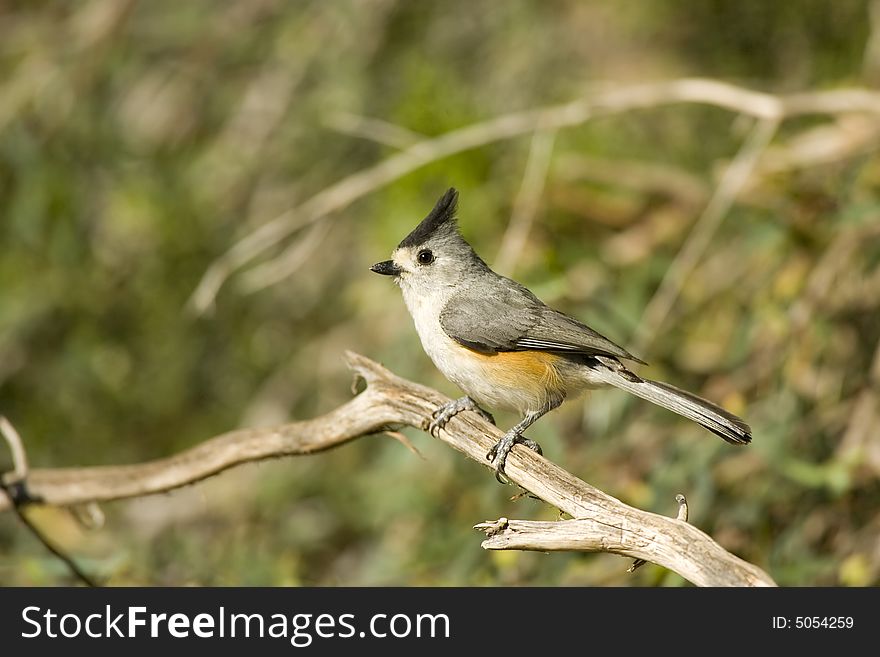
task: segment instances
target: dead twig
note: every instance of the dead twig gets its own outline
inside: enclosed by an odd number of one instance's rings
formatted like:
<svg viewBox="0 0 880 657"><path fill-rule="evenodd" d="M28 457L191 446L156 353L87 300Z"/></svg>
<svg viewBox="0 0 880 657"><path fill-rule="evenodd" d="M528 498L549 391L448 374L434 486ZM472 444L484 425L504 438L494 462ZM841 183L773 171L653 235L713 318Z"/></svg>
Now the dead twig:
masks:
<svg viewBox="0 0 880 657"><path fill-rule="evenodd" d="M10 506L20 521L39 542L56 557L63 562L74 576L87 586L92 587L99 585L80 568L72 558L54 545L30 519L22 508L28 504L40 501L39 497L30 492L27 485L28 469L26 454L20 436L12 424L4 416L0 416L0 432L8 444L13 462L13 472L3 474L0 478L0 487L4 492Z"/></svg>
<svg viewBox="0 0 880 657"><path fill-rule="evenodd" d="M362 356L349 352L346 360L353 371L368 383L365 390L342 406L318 418L265 429L243 429L212 438L188 450L166 458L136 465L34 470L28 475L32 491L46 503L60 506L126 498L162 492L193 483L240 464L274 457L309 454L328 449L360 437L381 432L403 425L422 428L430 419L434 410L449 399L430 388L402 379L378 364ZM645 559L671 568L692 582L713 585L773 585L773 580L762 570L729 553L700 530L679 521L636 509L587 484L531 450L515 447L507 461L505 473L511 481L542 500L602 533L604 542L595 548ZM485 453L501 436L500 430L475 413L465 412L453 418L439 434L440 440L489 468ZM10 507L10 502L0 499L0 511Z"/></svg>
<svg viewBox="0 0 880 657"><path fill-rule="evenodd" d="M686 497L682 494L678 494L675 499L679 506L677 514L677 519L686 523L688 519L688 507ZM638 558L634 560L627 572L631 573L646 564L646 560Z"/></svg>
<svg viewBox="0 0 880 657"><path fill-rule="evenodd" d="M533 137L520 189L515 201L511 219L503 237L494 265L495 270L502 275L511 275L524 247L543 192L554 146L556 131L537 131Z"/></svg>
<svg viewBox="0 0 880 657"><path fill-rule="evenodd" d="M418 142L399 153L349 176L322 190L303 203L283 213L240 240L209 267L191 296L188 305L196 313L203 314L212 307L219 289L232 274L298 230L346 207L356 200L432 162L491 143L543 130L555 130L582 124L594 118L676 103L700 103L724 108L757 118L766 126L793 116L812 114L880 113L880 93L864 89L845 89L780 96L755 91L713 80L692 78L600 90L569 103L504 115Z"/></svg>
<svg viewBox="0 0 880 657"><path fill-rule="evenodd" d="M714 193L673 262L667 270L657 290L644 311L635 340L635 353L644 353L652 342L679 296L685 281L704 254L717 230L739 194L748 181L762 153L767 147L778 129L780 116L759 119L734 159L726 169Z"/></svg>
<svg viewBox="0 0 880 657"><path fill-rule="evenodd" d="M347 135L364 139L401 150L408 148L425 139L425 136L392 123L378 119L366 117L346 112L339 112L331 115L325 121L326 127Z"/></svg>
<svg viewBox="0 0 880 657"><path fill-rule="evenodd" d="M877 427L880 422L880 365L880 341L878 341L873 356L867 384L858 394L850 412L850 417L842 439L836 451L839 459L845 463L862 463L874 473L880 473L880 441L877 434Z"/></svg>
<svg viewBox="0 0 880 657"><path fill-rule="evenodd" d="M4 437L8 445L13 464L13 472L5 476L4 483L8 484L25 481L28 473L28 466L26 454L21 438L17 431L5 416L0 416L0 432Z"/></svg>
<svg viewBox="0 0 880 657"><path fill-rule="evenodd" d="M483 549L504 550L608 552L635 558L632 570L641 562L651 561L672 570L698 586L773 586L773 581L762 571L726 552L699 530L686 523L686 502L680 500L679 515L676 520L645 512L635 524L620 516L615 519L599 518L595 512L583 517L559 521L531 521L502 519L481 523L474 528L488 533L482 544Z"/></svg>
<svg viewBox="0 0 880 657"><path fill-rule="evenodd" d="M709 186L698 176L667 162L657 163L586 155L578 153L561 155L557 161L558 178L567 182L587 181L635 191L640 194L662 196L691 207L701 207L709 200Z"/></svg>
<svg viewBox="0 0 880 657"><path fill-rule="evenodd" d="M291 275L302 266L315 251L328 233L331 225L328 221L310 226L302 236L285 249L281 255L246 272L242 277L240 289L248 294L263 289L283 280Z"/></svg>

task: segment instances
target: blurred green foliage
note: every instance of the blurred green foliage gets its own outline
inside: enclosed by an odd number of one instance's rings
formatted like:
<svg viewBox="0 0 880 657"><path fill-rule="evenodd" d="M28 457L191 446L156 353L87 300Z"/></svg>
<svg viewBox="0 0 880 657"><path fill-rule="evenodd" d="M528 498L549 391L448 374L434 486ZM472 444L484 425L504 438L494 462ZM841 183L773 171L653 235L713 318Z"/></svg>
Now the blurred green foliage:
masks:
<svg viewBox="0 0 880 657"><path fill-rule="evenodd" d="M436 135L504 113L576 99L594 83L623 84L689 75L713 76L774 92L873 85L880 69L869 3L850 0L625 3L452 0L434 3L391 0L238 3L93 0L86 2L4 2L0 9L0 410L19 428L35 467L130 463L161 457L237 426L266 425L323 413L349 398L349 378L340 356L349 348L381 361L402 375L456 394L423 354L397 289L366 269L387 255L449 185L460 188L462 231L490 263L502 241L528 156L528 136L484 146L425 166L330 217L330 230L292 276L252 293L234 276L205 317L187 312L187 301L208 266L238 240L325 187L396 152L396 147L342 131L345 116L373 117L392 124L401 140ZM699 392L749 418L755 444L738 451L683 420L612 390L554 411L528 433L562 466L630 504L674 515L676 492L688 494L692 522L787 585L876 585L880 580L880 172L877 131L850 116L787 121L646 351L650 375ZM489 472L418 432L407 431L425 460L383 436L364 438L327 454L243 467L174 494L108 505L103 530L86 533L61 509L32 509L33 519L90 570L114 584L682 585L682 579L651 564L628 576L626 561L612 555L484 553L472 524L498 516L553 519L557 511L497 484ZM750 124L716 108L678 105L630 113L559 132L538 213L514 274L544 298L628 347L642 315ZM0 516L0 585L67 584L70 575L8 513ZM849 146L830 159L806 161L795 146L811 139ZM646 186L644 168L668 182Z"/></svg>

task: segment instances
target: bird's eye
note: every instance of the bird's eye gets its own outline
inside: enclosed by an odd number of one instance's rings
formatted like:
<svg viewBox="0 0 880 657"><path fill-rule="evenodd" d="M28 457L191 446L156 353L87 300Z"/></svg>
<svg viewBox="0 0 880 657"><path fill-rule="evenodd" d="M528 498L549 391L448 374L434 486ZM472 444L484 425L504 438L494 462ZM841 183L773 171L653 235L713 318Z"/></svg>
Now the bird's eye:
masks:
<svg viewBox="0 0 880 657"><path fill-rule="evenodd" d="M417 260L419 264L424 265L428 265L435 261L435 257L431 250L427 249L423 249L417 253Z"/></svg>

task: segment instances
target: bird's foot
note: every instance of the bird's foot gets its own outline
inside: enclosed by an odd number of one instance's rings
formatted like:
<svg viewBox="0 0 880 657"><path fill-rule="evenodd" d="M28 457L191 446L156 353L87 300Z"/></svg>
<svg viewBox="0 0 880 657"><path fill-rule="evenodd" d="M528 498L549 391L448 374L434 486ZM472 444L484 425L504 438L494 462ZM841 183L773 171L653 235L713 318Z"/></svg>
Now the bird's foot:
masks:
<svg viewBox="0 0 880 657"><path fill-rule="evenodd" d="M476 412L487 421L494 425L495 421L492 415L478 406L476 402L468 396L465 396L450 402L436 409L432 414L432 419L427 425L428 432L435 436L439 433L454 416L463 411L468 410Z"/></svg>
<svg viewBox="0 0 880 657"><path fill-rule="evenodd" d="M507 457L515 444L520 444L534 451L539 454L542 454L542 449L538 443L525 437L514 430L510 430L486 454L487 460L491 461L492 465L495 470L496 479L503 484L508 483L503 477L504 473L504 469Z"/></svg>

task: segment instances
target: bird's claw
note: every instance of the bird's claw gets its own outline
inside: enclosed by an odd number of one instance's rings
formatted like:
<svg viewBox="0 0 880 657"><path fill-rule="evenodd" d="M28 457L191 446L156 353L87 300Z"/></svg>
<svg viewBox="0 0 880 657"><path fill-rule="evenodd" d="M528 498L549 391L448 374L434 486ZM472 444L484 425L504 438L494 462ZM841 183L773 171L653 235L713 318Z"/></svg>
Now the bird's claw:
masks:
<svg viewBox="0 0 880 657"><path fill-rule="evenodd" d="M426 426L426 430L432 435L436 437L438 434L454 416L463 411L468 410L474 411L489 422L494 425L495 421L492 415L480 407L471 398L466 396L447 403L434 410L431 415L432 419Z"/></svg>
<svg viewBox="0 0 880 657"><path fill-rule="evenodd" d="M495 477L498 482L503 484L510 483L504 479L504 469L507 457L515 444L520 444L534 451L539 454L543 454L541 447L538 443L519 434L509 430L487 453L485 458L490 461L495 471Z"/></svg>

